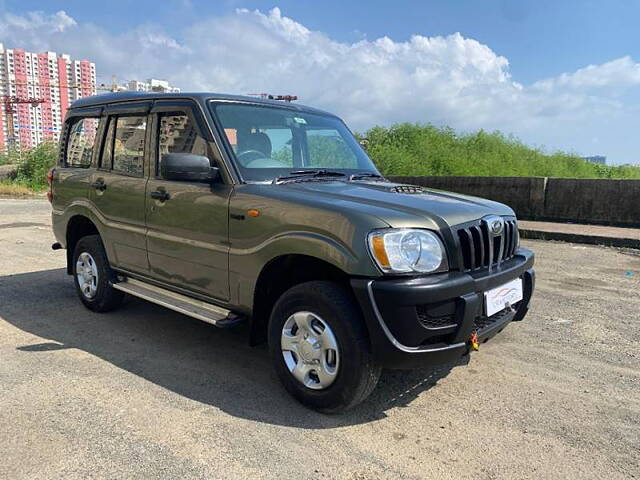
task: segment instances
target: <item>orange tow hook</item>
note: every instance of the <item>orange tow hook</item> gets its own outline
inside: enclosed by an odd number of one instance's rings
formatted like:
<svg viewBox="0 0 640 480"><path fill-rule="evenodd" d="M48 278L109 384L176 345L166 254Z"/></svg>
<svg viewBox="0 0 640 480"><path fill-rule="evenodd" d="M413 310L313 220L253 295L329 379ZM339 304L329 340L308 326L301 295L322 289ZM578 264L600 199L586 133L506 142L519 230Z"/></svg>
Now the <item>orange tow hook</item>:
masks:
<svg viewBox="0 0 640 480"><path fill-rule="evenodd" d="M479 345L477 332L473 332L469 340L469 342L470 346L473 351L478 351L479 349Z"/></svg>

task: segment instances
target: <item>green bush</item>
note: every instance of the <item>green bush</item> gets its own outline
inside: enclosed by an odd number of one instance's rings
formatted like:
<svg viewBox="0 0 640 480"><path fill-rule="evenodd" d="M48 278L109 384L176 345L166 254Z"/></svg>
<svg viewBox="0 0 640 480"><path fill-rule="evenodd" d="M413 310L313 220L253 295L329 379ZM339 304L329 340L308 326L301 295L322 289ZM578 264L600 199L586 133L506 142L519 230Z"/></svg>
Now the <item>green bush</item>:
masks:
<svg viewBox="0 0 640 480"><path fill-rule="evenodd" d="M16 149L9 152L5 157L5 163L13 164L17 165L17 169L15 182L36 191L45 189L47 185L47 172L56 164L58 155L58 147L56 143L52 142L44 142L33 148L29 149Z"/></svg>
<svg viewBox="0 0 640 480"><path fill-rule="evenodd" d="M384 175L431 176L543 176L548 177L640 179L640 167L630 166L607 166L590 163L573 154L560 151L549 153L539 148L529 147L513 136L507 136L499 132L488 133L482 130L468 134L459 134L449 127L438 127L428 124L414 124L404 123L386 127L374 127L359 137L366 137L368 141L368 153ZM56 164L59 146L53 142L46 142L30 149L16 149L0 156L0 164L17 164L17 175L14 183L38 191L43 190L47 187L46 177L48 170ZM328 150L326 144L313 145L314 149ZM340 152L332 145L331 154L337 156Z"/></svg>
<svg viewBox="0 0 640 480"><path fill-rule="evenodd" d="M584 178L640 178L640 167L624 166L606 166L594 164L586 161L574 154L562 152L548 153L539 148L529 147L513 136L506 136L500 132L488 133L482 130L469 134L459 134L447 127L406 123L385 127L374 127L364 134L368 141L368 153L384 175L467 176L534 176Z"/></svg>

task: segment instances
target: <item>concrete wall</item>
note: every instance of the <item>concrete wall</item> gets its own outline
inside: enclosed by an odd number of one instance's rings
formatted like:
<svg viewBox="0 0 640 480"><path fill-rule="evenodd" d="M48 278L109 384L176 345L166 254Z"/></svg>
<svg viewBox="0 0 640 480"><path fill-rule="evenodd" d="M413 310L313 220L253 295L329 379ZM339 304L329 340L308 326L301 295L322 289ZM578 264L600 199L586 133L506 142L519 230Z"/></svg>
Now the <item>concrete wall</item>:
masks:
<svg viewBox="0 0 640 480"><path fill-rule="evenodd" d="M507 204L514 209L519 218L533 220L566 221L578 223L586 223L627 226L640 226L640 180L578 179L545 178L539 177L417 177L398 176L389 178L393 181L417 185L487 198Z"/></svg>
<svg viewBox="0 0 640 480"><path fill-rule="evenodd" d="M547 218L570 220L580 223L596 223L614 225L640 226L640 180L578 179L570 179L550 178L547 183L544 212Z"/></svg>

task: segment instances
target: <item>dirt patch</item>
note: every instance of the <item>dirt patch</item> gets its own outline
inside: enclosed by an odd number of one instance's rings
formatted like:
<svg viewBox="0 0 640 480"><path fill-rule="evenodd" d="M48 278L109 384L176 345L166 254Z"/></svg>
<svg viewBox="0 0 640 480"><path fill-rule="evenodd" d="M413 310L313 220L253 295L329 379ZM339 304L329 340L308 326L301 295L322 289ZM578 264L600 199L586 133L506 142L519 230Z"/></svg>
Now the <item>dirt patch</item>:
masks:
<svg viewBox="0 0 640 480"><path fill-rule="evenodd" d="M297 404L278 384L264 347L250 348L241 332L222 330L134 298L110 314L93 314L80 304L65 269L65 251L51 251L52 231L31 226L49 222L51 208L46 200L0 200L0 222L15 225L0 232L0 441L3 446L0 478L163 478L400 479L447 478L533 479L546 478L615 479L640 478L640 357L637 334L640 305L640 274L628 278L623 274L637 259L616 249L539 241L522 242L536 253L537 288L529 315L521 322L512 324L460 364L412 371L385 371L373 395L355 410L336 416L320 415Z"/></svg>

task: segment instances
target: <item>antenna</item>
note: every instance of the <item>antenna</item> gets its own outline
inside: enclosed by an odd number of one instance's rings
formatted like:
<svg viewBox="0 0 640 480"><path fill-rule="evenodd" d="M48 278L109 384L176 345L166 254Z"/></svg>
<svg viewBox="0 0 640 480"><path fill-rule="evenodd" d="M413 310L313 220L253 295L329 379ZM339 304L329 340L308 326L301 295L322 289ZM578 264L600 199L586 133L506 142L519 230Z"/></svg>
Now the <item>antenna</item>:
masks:
<svg viewBox="0 0 640 480"><path fill-rule="evenodd" d="M256 96L265 99L275 100L289 102L293 101L298 100L298 95L275 95L267 93L249 93L248 96Z"/></svg>

